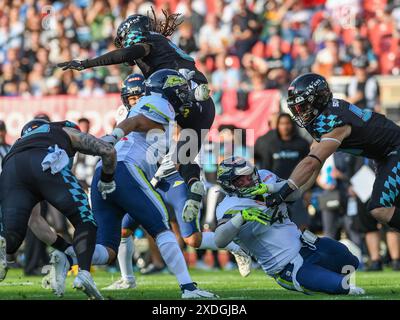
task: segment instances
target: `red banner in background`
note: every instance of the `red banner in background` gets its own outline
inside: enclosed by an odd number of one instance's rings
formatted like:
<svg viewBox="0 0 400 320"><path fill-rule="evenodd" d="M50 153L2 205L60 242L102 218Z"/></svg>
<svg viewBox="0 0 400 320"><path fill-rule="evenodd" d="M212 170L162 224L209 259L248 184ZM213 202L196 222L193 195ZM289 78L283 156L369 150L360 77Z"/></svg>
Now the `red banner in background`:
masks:
<svg viewBox="0 0 400 320"><path fill-rule="evenodd" d="M279 113L280 108L279 106L280 94L278 90L265 90L261 91L249 92L248 103L248 109L244 111L229 108L229 111L216 116L213 126L217 130L219 126L225 124L231 124L242 129L250 129L254 130L254 134L249 134L247 137L247 144L253 146L257 138L270 130L268 121L273 114ZM227 99L237 99L232 94L227 92ZM224 107L224 102L228 105L234 104L234 102L224 101L223 97L222 103ZM215 134L211 138L216 140Z"/></svg>
<svg viewBox="0 0 400 320"><path fill-rule="evenodd" d="M118 94L111 94L101 97L87 97L64 96L36 97L0 97L0 119L5 121L8 133L7 142L12 143L17 139L24 124L40 113L45 113L54 121L69 120L75 122L82 117L88 118L91 123L91 129L90 133L98 137L106 133L111 131L115 121L116 111L121 104L120 97ZM269 130L268 123L269 116L274 113L279 112L279 91L275 90L267 90L250 93L248 98L249 106L248 110L244 111L240 111L233 107L228 110L222 115L217 115L214 123L213 128L217 129L221 124L233 124L239 128L250 129L254 129L254 134L249 134L247 143L252 146L256 138ZM228 95L228 100L234 96Z"/></svg>
<svg viewBox="0 0 400 320"><path fill-rule="evenodd" d="M69 120L75 122L82 117L88 118L91 122L91 133L96 136L100 136L111 131L115 118L116 110L121 103L119 94L112 94L102 97L95 97L87 98L68 96L30 97L0 97L0 119L5 121L7 128L7 142L12 143L19 137L20 131L25 123L32 119L36 115L40 113L45 113L54 121Z"/></svg>

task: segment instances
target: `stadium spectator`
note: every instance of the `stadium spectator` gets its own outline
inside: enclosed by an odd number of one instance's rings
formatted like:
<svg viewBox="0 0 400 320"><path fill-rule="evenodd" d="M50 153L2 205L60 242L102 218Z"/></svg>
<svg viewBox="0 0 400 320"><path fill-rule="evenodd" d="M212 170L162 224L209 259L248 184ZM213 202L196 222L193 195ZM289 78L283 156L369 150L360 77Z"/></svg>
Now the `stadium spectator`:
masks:
<svg viewBox="0 0 400 320"><path fill-rule="evenodd" d="M103 96L105 93L103 89L101 88L97 78L94 72L88 72L83 74L83 88L79 91L78 95L83 97L98 96Z"/></svg>
<svg viewBox="0 0 400 320"><path fill-rule="evenodd" d="M379 95L379 86L377 81L375 77L368 72L369 68L367 67L369 66L366 57L359 57L357 58L353 58L352 63L353 69L356 75L352 79L348 87L347 94L349 102L354 104L362 108L367 108L373 110L380 110Z"/></svg>
<svg viewBox="0 0 400 320"><path fill-rule="evenodd" d="M228 57L223 53L217 55L215 60L216 70L212 73L211 80L212 87L214 91L219 91L232 89L236 89L239 87L240 79L240 73L238 69L233 68L233 62L232 57Z"/></svg>
<svg viewBox="0 0 400 320"><path fill-rule="evenodd" d="M186 53L191 54L197 51L198 51L197 45L194 36L193 31L193 27L188 20L179 26L179 33L178 46L186 52Z"/></svg>
<svg viewBox="0 0 400 320"><path fill-rule="evenodd" d="M241 59L245 53L250 51L253 45L256 43L258 35L259 30L259 26L256 15L248 8L246 4L246 0L239 0L239 10L237 14L233 17L232 24L232 32L234 40L234 50L236 55Z"/></svg>
<svg viewBox="0 0 400 320"><path fill-rule="evenodd" d="M11 146L6 141L7 131L5 122L2 120L0 120L0 174L1 172L1 167L2 169L1 163L2 165L2 160L8 152L10 150Z"/></svg>
<svg viewBox="0 0 400 320"><path fill-rule="evenodd" d="M313 54L310 51L308 47L307 42L298 38L297 43L298 43L297 50L297 57L295 58L293 68L291 74L292 78L294 78L301 74L311 72L312 66L314 64L315 58Z"/></svg>
<svg viewBox="0 0 400 320"><path fill-rule="evenodd" d="M283 113L278 116L276 129L271 131L257 139L254 150L255 160L258 168L272 171L279 177L283 179L287 179L290 173L295 167L309 152L309 143L298 135L296 126L289 114ZM306 211L301 198L288 208L292 221L296 223L298 227L303 229L307 227L308 223L308 214Z"/></svg>

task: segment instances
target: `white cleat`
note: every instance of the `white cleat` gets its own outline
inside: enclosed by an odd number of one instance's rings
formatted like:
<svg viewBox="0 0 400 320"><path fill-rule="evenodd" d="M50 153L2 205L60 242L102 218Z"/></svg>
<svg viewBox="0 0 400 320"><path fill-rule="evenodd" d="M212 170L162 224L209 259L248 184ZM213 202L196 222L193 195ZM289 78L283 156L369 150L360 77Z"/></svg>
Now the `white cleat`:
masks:
<svg viewBox="0 0 400 320"><path fill-rule="evenodd" d="M197 216L200 210L201 205L203 197L205 194L205 188L203 182L199 181L195 181L191 186L188 194L188 198L185 203L182 213L183 220L186 222L190 222L196 219Z"/></svg>
<svg viewBox="0 0 400 320"><path fill-rule="evenodd" d="M51 290L50 281L50 274L45 275L42 279L41 286L41 287L46 290Z"/></svg>
<svg viewBox="0 0 400 320"><path fill-rule="evenodd" d="M182 294L181 298L184 299L217 299L220 297L219 296L211 292L210 292L197 288L195 283L193 283L194 290L184 289L181 286Z"/></svg>
<svg viewBox="0 0 400 320"><path fill-rule="evenodd" d="M51 268L49 274L49 284L50 288L56 296L61 297L64 295L65 289L65 285L67 274L70 268L70 264L68 261L66 254L60 251L56 250L51 254L50 264L51 262ZM43 281L42 284L43 286Z"/></svg>
<svg viewBox="0 0 400 320"><path fill-rule="evenodd" d="M83 270L79 270L78 274L73 283L73 288L77 290L81 290L82 291L88 296L89 300L104 300L103 296L101 294L97 288L95 283L89 271Z"/></svg>
<svg viewBox="0 0 400 320"><path fill-rule="evenodd" d="M6 254L6 239L0 236L0 282L4 280L7 274L8 269L7 265Z"/></svg>
<svg viewBox="0 0 400 320"><path fill-rule="evenodd" d="M131 279L127 279L121 278L120 279L116 281L110 285L102 289L103 290L121 290L132 289L136 288L136 282L135 278Z"/></svg>
<svg viewBox="0 0 400 320"><path fill-rule="evenodd" d="M354 286L350 286L350 289L348 295L361 295L365 294L365 290L363 288Z"/></svg>
<svg viewBox="0 0 400 320"><path fill-rule="evenodd" d="M250 274L252 261L251 257L247 254L241 249L240 250L235 252L231 252L234 256L237 263L239 272L242 277L246 277Z"/></svg>

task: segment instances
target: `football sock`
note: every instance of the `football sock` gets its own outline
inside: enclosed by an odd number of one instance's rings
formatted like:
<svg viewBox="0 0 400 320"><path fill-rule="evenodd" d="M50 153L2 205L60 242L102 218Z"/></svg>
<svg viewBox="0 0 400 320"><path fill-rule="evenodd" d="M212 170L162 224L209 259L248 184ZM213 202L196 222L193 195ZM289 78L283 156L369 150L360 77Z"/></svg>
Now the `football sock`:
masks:
<svg viewBox="0 0 400 320"><path fill-rule="evenodd" d="M176 277L180 285L189 283L193 282L190 277L184 257L180 248L178 244L175 235L170 231L168 230L157 235L156 239L156 243L165 262L169 269Z"/></svg>
<svg viewBox="0 0 400 320"><path fill-rule="evenodd" d="M120 268L122 278L125 279L129 280L134 278L132 260L134 248L133 247L133 240L131 236L125 238L121 238L121 240L118 252L118 260Z"/></svg>

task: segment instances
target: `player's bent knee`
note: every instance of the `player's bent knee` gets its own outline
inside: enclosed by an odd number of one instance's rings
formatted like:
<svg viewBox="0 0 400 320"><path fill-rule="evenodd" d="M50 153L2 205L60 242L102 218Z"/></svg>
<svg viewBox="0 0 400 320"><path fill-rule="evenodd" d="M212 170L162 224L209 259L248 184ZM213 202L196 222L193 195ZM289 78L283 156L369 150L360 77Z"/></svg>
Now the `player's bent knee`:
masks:
<svg viewBox="0 0 400 320"><path fill-rule="evenodd" d="M370 214L377 220L381 223L388 223L390 220L394 210L394 208L389 208L379 207L381 208L376 208L372 210L371 210Z"/></svg>
<svg viewBox="0 0 400 320"><path fill-rule="evenodd" d="M117 253L113 248L107 247L106 248L107 252L109 256L109 258L107 262L107 264L111 264L115 262L117 257Z"/></svg>
<svg viewBox="0 0 400 320"><path fill-rule="evenodd" d="M202 240L202 237L200 232L196 232L188 237L184 238L184 242L189 246L195 248L199 248L201 244Z"/></svg>

